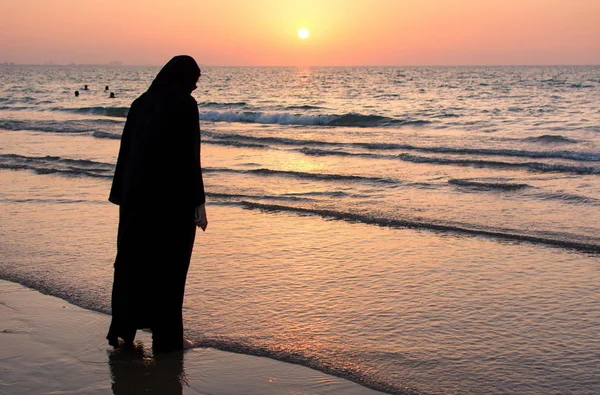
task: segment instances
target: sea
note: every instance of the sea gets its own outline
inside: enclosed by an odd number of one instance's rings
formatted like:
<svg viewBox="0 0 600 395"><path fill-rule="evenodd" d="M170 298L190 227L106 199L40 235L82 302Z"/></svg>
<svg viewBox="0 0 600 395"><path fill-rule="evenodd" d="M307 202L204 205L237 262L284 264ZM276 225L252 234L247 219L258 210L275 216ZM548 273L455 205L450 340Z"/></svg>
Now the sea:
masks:
<svg viewBox="0 0 600 395"><path fill-rule="evenodd" d="M306 366L390 394L600 394L600 66L483 67L371 67L317 68L204 67L196 92L202 139L202 166L207 195L208 230L198 233L187 282L184 312L186 335L198 346L254 355ZM0 65L0 277L59 297L79 306L109 314L119 208L107 201L122 131L131 102L147 89L160 67L108 66L30 66Z"/></svg>

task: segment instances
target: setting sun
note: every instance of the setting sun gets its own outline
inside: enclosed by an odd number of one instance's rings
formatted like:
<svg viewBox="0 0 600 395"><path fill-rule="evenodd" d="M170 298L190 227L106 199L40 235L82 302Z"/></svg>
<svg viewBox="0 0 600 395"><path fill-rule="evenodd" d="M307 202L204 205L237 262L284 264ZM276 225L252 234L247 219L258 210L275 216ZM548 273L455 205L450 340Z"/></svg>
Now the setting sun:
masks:
<svg viewBox="0 0 600 395"><path fill-rule="evenodd" d="M308 29L304 28L300 28L298 31L298 35L301 39L305 39L309 37L309 33Z"/></svg>

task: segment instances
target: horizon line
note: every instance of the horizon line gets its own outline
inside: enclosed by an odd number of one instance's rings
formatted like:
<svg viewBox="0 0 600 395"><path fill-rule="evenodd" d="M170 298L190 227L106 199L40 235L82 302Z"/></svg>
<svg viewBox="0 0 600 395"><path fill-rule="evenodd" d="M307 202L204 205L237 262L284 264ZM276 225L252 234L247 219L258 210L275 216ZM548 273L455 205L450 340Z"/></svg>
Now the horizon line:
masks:
<svg viewBox="0 0 600 395"><path fill-rule="evenodd" d="M541 64L492 64L494 63L486 64L485 63L479 64L476 63L472 64L405 64L371 65L367 64L359 65L227 65L199 64L199 67L230 68L329 68L362 67L380 68L397 67L587 67L600 66L600 63L596 64L573 63ZM116 63L112 62L106 63L28 63L0 62L0 66L30 66L53 67L115 67L160 67L164 64L136 64Z"/></svg>

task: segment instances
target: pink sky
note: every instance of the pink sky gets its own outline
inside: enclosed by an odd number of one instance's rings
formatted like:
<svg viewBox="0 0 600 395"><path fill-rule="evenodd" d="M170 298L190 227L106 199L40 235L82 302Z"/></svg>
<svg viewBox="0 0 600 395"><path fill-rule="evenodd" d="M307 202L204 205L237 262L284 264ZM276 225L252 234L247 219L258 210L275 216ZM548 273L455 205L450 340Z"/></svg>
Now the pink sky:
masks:
<svg viewBox="0 0 600 395"><path fill-rule="evenodd" d="M600 0L273 0L5 0L0 5L0 62L31 63L104 63L120 61L126 64L160 65L176 54L190 54L204 65L325 65L405 65L600 64ZM309 29L310 37L305 40L298 39L297 30L302 27Z"/></svg>

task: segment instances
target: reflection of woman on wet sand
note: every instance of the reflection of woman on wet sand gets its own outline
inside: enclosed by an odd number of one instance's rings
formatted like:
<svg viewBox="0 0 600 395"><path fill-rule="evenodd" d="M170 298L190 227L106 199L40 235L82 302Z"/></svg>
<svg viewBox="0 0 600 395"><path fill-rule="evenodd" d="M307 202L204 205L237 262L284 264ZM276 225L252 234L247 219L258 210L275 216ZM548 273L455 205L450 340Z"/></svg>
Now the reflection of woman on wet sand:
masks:
<svg viewBox="0 0 600 395"><path fill-rule="evenodd" d="M157 353L153 357L144 351L143 345L138 345L134 348L124 350L118 349L109 353L109 364L112 381L112 390L114 395L133 395L162 394L175 395L182 394L185 379L183 365L183 351L168 353Z"/></svg>
<svg viewBox="0 0 600 395"><path fill-rule="evenodd" d="M149 328L152 332L154 351L180 350L184 347L182 316L185 283L197 226L205 230L207 225L204 189L200 165L200 135L197 103L191 95L200 76L200 70L194 59L188 56L176 56L163 67L148 90L134 101L129 112L121 140L121 144L109 200L119 206L119 223L112 295L112 320L107 338L111 346L119 347L119 338L127 345L132 346L137 329Z"/></svg>

